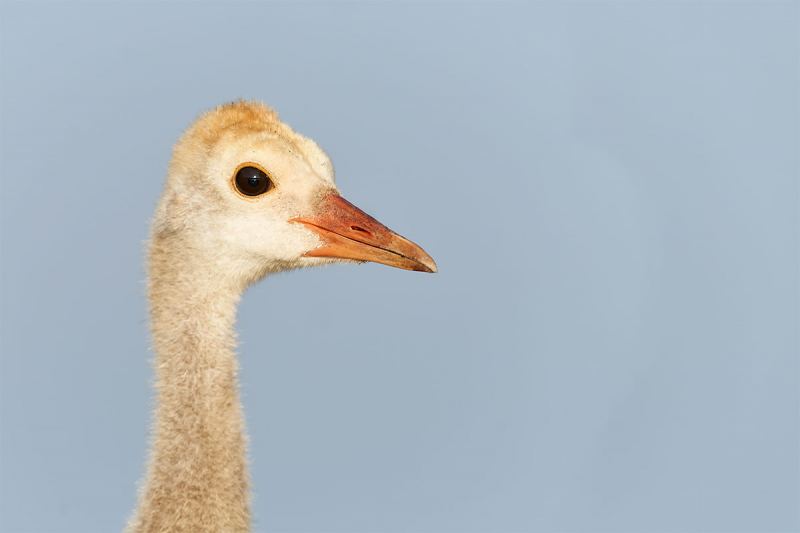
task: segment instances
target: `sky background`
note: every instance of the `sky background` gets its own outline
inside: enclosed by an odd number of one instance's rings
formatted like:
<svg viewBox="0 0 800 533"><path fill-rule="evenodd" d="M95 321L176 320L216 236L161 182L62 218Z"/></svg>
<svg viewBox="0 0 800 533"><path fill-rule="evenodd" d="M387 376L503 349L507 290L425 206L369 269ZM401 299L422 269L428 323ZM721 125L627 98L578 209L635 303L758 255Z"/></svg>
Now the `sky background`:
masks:
<svg viewBox="0 0 800 533"><path fill-rule="evenodd" d="M800 130L800 10L797 2L430 3L166 4L4 3L0 9L1 319L0 426L0 529L4 532L118 532L132 512L146 457L152 392L142 251L174 140L202 110L239 97L262 99L332 155L341 189L351 201L424 246L439 263L440 273L426 276L375 265L345 265L273 276L247 292L239 311L241 378L251 445L255 529L264 533L525 533L660 532L781 533L800 531L800 314L798 193Z"/></svg>

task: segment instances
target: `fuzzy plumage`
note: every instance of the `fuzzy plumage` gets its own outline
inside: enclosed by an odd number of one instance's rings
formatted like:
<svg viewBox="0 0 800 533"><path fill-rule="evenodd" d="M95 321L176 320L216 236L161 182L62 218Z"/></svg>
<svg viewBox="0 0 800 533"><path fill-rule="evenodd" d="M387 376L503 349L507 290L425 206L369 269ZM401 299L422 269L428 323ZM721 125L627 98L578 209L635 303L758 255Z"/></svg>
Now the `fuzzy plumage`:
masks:
<svg viewBox="0 0 800 533"><path fill-rule="evenodd" d="M333 172L329 159L316 144L289 129L270 108L255 102L234 102L207 112L187 130L175 147L165 188L153 222L149 254L149 294L155 364L157 400L150 461L138 508L127 529L131 532L237 532L249 530L250 518L244 423L238 392L234 326L237 303L244 288L269 272L323 262L299 257L320 242L304 228L285 221L302 212L320 193L334 189ZM274 198L269 210L254 211L251 205L230 193L230 172L241 160L262 163L280 187L280 197Z"/></svg>
<svg viewBox="0 0 800 533"><path fill-rule="evenodd" d="M269 273L341 260L374 261L405 269L435 272L436 264L421 248L382 225L339 196L329 158L317 145L281 122L275 112L259 103L241 101L221 106L201 116L184 134L175 146L163 193L153 221L149 254L149 294L156 377L156 404L150 460L137 511L128 525L128 533L180 532L193 533L236 533L250 530L249 493L244 424L238 390L234 327L237 303L246 287ZM234 177L242 165L262 168L273 184L264 195L249 196L238 190Z"/></svg>

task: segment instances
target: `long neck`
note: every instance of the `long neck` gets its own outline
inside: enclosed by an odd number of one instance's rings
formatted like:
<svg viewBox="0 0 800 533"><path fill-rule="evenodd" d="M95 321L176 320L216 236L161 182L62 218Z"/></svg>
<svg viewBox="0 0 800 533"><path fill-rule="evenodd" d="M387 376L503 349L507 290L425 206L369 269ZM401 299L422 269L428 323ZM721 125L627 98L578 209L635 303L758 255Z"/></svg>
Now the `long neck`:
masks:
<svg viewBox="0 0 800 533"><path fill-rule="evenodd" d="M194 262L174 245L155 239L151 247L149 292L155 359L157 401L149 469L137 512L129 526L129 531L241 532L249 530L249 496L244 425L238 390L234 327L236 308L242 288L226 284L204 270L202 262Z"/></svg>

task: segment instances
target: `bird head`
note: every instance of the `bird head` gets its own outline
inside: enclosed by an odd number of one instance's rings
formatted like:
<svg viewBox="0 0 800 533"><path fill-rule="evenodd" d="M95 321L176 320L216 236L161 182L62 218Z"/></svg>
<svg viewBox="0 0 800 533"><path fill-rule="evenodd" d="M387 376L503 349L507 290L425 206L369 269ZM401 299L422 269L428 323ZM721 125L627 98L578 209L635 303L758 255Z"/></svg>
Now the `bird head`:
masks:
<svg viewBox="0 0 800 533"><path fill-rule="evenodd" d="M222 275L230 275L251 282L267 273L340 261L371 261L408 270L436 272L436 263L422 248L391 230L343 198L335 185L333 167L327 155L311 140L295 132L280 120L274 111L260 103L239 101L221 106L200 117L184 134L175 146L166 184L153 226L154 239L176 240L184 253L212 261Z"/></svg>

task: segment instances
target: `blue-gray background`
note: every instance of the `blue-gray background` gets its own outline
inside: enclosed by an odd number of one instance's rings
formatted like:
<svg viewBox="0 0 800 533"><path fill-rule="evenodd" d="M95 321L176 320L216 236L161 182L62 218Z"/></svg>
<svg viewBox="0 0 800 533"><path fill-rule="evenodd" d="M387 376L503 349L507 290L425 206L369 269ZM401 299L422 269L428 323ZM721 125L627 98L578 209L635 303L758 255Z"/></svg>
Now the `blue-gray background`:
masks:
<svg viewBox="0 0 800 533"><path fill-rule="evenodd" d="M119 530L132 510L145 457L151 393L142 251L174 139L201 110L236 97L259 98L275 106L292 126L318 140L334 158L341 188L351 200L426 247L441 265L439 275L419 275L375 265L335 267L276 276L246 293L240 313L243 395L250 429L256 530L270 532L784 532L800 530L798 314L798 3L647 3L609 2L562 4L282 4L196 5L5 4L2 9L2 528L6 532L105 532Z"/></svg>

